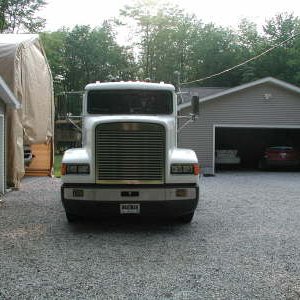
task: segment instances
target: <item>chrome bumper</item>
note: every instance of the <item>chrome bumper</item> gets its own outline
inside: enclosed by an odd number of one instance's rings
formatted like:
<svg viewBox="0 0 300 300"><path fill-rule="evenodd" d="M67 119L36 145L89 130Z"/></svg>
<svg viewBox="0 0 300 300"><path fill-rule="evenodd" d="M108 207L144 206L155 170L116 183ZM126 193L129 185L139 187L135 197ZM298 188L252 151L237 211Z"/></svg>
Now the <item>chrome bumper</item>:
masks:
<svg viewBox="0 0 300 300"><path fill-rule="evenodd" d="M62 202L66 212L80 216L103 216L120 215L120 205L123 203L130 204L139 204L140 208L140 216L171 216L173 217L185 215L194 212L198 203L199 190L198 186L184 185L173 185L150 187L124 186L114 187L99 187L99 185L63 185L61 189Z"/></svg>

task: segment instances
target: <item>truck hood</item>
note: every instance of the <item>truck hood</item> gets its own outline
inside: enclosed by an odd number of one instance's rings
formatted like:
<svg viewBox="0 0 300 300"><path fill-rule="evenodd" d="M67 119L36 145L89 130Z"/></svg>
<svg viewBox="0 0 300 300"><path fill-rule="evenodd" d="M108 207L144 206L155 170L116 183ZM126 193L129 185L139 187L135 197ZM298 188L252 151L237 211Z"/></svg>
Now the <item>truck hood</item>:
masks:
<svg viewBox="0 0 300 300"><path fill-rule="evenodd" d="M167 116L163 115L157 116L150 116L128 115L121 115L115 116L109 115L107 116L88 116L84 118L84 126L87 131L94 129L98 124L103 123L125 122L136 122L155 123L163 125L166 129L173 130L175 130L175 124L174 117L172 116Z"/></svg>

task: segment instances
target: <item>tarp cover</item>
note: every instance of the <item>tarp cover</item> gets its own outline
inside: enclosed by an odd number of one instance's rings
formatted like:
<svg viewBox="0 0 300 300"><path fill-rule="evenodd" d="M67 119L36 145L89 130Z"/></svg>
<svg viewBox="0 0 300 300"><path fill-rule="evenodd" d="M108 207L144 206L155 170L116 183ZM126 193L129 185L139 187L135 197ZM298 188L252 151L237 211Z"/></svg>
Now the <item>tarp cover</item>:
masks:
<svg viewBox="0 0 300 300"><path fill-rule="evenodd" d="M54 104L52 78L50 69L42 46L38 35L26 34L0 34L0 74L3 78L21 104L21 109L17 110L8 107L7 116L7 139L8 167L7 174L8 182L18 188L21 178L25 175L23 146L24 144L51 143L54 131Z"/></svg>

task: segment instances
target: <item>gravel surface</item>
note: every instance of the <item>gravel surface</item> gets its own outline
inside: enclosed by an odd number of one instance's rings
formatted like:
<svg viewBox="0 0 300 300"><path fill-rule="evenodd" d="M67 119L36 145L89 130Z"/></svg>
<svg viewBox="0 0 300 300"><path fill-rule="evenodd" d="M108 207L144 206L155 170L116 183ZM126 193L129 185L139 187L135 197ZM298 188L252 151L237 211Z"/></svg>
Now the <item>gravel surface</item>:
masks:
<svg viewBox="0 0 300 300"><path fill-rule="evenodd" d="M156 222L117 219L111 221L93 222L86 221L81 223L69 225L66 220L60 200L60 180L48 178L26 178L23 182L21 190L8 193L0 204L0 299L300 299L300 173L264 172L223 172L214 177L201 178L201 201L191 225L183 225L166 221Z"/></svg>

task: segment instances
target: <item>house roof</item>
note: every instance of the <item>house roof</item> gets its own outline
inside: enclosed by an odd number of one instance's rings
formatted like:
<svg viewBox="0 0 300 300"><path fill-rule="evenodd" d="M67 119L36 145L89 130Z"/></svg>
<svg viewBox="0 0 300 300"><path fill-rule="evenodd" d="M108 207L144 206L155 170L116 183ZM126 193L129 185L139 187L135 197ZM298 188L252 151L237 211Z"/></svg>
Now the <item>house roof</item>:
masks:
<svg viewBox="0 0 300 300"><path fill-rule="evenodd" d="M16 109L18 109L21 107L20 103L15 97L1 76L0 77L0 98L8 105Z"/></svg>
<svg viewBox="0 0 300 300"><path fill-rule="evenodd" d="M261 79L245 84L232 88L227 89L211 95L206 96L201 98L200 96L199 100L200 102L204 102L221 97L227 95L228 95L253 87L266 83L270 83L278 86L283 88L300 94L300 88L296 86L280 80L276 79L272 77L268 77ZM186 108L192 105L190 104L192 103L183 103L183 104L179 106L179 110Z"/></svg>
<svg viewBox="0 0 300 300"><path fill-rule="evenodd" d="M187 88L183 87L182 89L181 87L181 92L182 102L180 103L186 103L191 101L192 96L198 96L199 98L203 98L211 95L216 94L223 91L229 88L219 87L195 87Z"/></svg>

